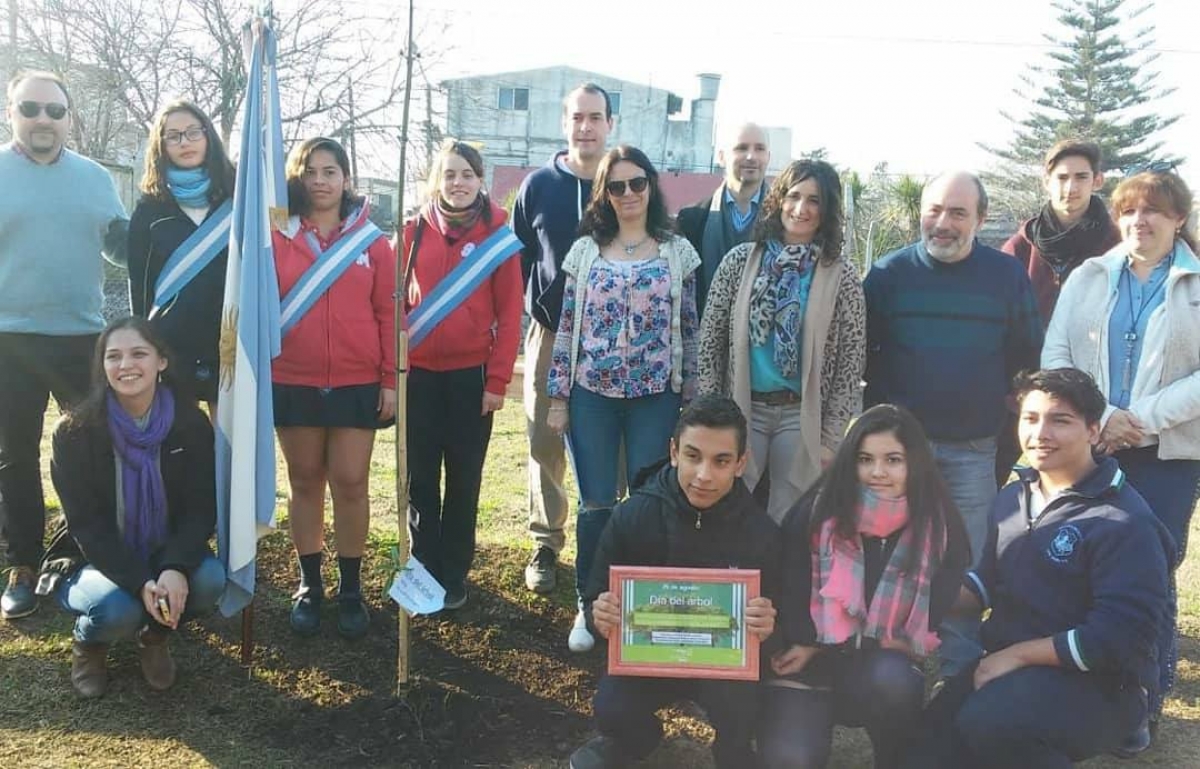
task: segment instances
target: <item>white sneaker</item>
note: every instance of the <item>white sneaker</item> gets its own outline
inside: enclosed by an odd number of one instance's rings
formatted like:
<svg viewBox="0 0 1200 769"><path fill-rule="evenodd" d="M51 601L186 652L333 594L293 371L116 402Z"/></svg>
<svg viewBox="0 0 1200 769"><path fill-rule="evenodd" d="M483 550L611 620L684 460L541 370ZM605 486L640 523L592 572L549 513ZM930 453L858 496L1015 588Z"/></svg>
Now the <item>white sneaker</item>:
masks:
<svg viewBox="0 0 1200 769"><path fill-rule="evenodd" d="M584 653L592 650L595 644L594 638L587 628L586 618L584 613L581 609L577 614L568 638L568 647L570 651L578 653Z"/></svg>

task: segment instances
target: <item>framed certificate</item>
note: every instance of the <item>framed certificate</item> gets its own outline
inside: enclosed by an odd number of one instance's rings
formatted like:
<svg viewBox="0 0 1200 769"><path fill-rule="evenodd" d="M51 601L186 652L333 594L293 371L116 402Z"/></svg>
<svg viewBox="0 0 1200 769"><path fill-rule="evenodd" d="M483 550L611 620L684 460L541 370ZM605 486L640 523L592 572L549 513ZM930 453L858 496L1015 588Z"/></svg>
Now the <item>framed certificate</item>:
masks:
<svg viewBox="0 0 1200 769"><path fill-rule="evenodd" d="M621 620L619 631L609 635L608 670L612 675L759 680L759 639L745 629L744 612L748 601L760 593L760 574L758 570L610 566L610 589L620 600Z"/></svg>

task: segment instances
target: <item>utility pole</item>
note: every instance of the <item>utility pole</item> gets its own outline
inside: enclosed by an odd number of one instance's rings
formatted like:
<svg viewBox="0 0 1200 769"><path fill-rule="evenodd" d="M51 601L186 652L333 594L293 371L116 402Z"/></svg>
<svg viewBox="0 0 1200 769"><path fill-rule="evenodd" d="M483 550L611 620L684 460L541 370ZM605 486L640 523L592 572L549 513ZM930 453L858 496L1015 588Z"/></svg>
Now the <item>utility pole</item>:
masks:
<svg viewBox="0 0 1200 769"><path fill-rule="evenodd" d="M9 45L8 58L7 77L11 78L16 72L19 60L18 47L18 0L8 0L8 47Z"/></svg>
<svg viewBox="0 0 1200 769"><path fill-rule="evenodd" d="M351 170L352 182L356 188L358 184L358 173L356 143L356 115L354 101L353 79L351 74L347 72L348 92L349 126L348 129L348 146L351 163Z"/></svg>

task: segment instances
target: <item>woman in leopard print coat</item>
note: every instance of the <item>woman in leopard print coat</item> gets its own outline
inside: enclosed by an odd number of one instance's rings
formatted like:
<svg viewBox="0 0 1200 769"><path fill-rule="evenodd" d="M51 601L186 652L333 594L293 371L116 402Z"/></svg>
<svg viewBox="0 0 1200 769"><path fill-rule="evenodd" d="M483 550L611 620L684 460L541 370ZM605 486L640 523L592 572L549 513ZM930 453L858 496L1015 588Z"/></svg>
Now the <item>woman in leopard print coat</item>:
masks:
<svg viewBox="0 0 1200 769"><path fill-rule="evenodd" d="M861 411L865 347L865 303L858 270L842 253L843 233L841 185L836 171L824 161L794 161L775 181L764 202L752 241L733 248L724 258L712 281L702 322L699 356L699 392L729 395L738 403L750 424L750 456L743 479L752 490L765 474L771 479L768 512L778 522L818 476L835 452L851 419Z"/></svg>

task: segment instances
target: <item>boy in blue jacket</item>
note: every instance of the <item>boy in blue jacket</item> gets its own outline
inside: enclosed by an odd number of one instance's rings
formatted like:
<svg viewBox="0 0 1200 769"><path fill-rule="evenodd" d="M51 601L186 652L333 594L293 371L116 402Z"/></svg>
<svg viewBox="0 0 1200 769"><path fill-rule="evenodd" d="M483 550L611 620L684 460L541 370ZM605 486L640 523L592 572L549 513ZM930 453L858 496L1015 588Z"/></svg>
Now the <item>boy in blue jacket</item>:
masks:
<svg viewBox="0 0 1200 769"><path fill-rule="evenodd" d="M1111 456L1092 456L1107 401L1088 375L1075 369L1054 369L1019 375L1014 385L1020 406L1018 437L1030 467L998 494L992 509L988 540L978 567L969 573L956 608L963 611L992 610L980 633L987 655L972 669L946 681L944 689L930 705L907 767L1062 767L1119 748L1124 737L1136 731L1147 713L1146 689L1156 680L1155 639L1168 596L1167 564L1173 561L1174 544Z"/></svg>

